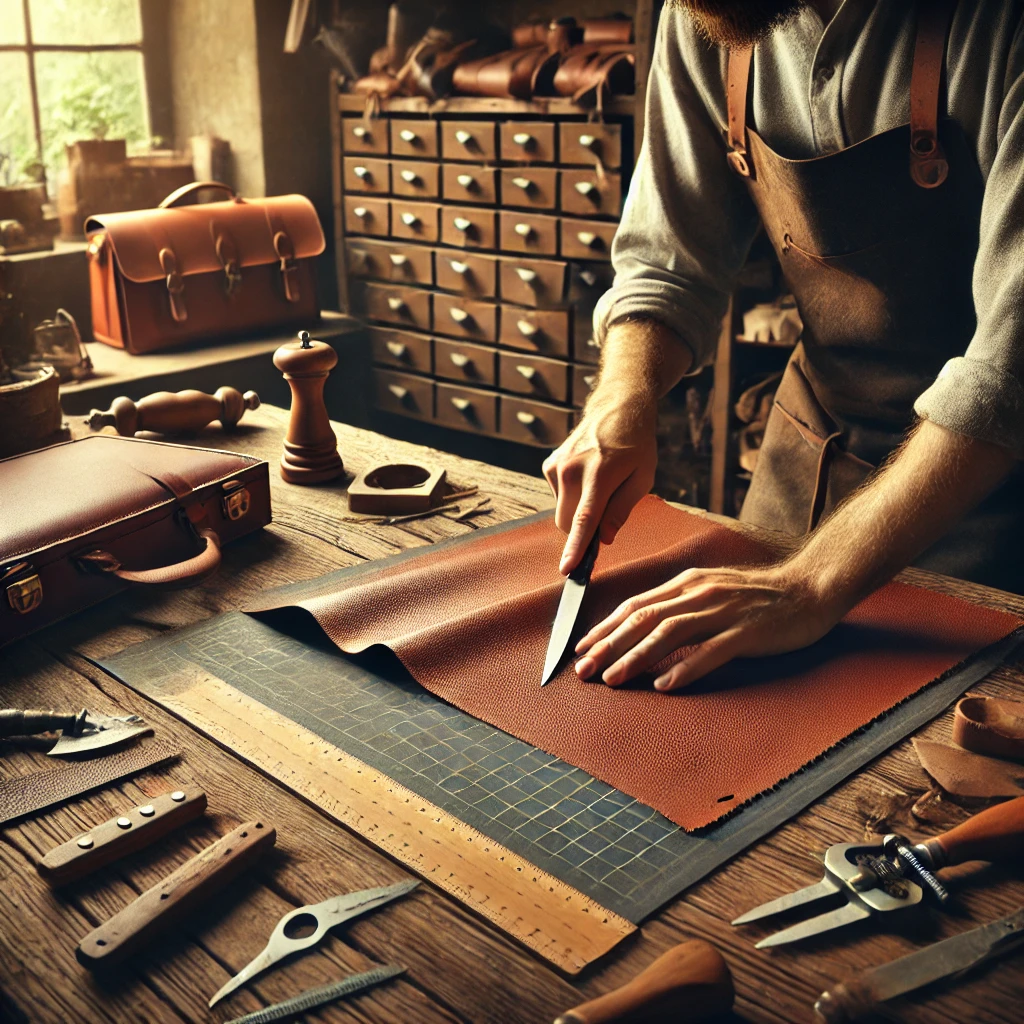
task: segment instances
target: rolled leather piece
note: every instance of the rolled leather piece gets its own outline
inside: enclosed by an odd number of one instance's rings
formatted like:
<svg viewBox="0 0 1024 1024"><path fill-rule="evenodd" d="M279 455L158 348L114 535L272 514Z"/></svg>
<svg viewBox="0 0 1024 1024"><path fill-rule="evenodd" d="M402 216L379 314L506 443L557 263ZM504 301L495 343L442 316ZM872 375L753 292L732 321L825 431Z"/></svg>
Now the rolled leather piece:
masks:
<svg viewBox="0 0 1024 1024"><path fill-rule="evenodd" d="M375 95L384 98L389 98L399 93L401 88L399 81L392 73L385 71L367 75L355 81L352 86L353 91L359 94L367 96Z"/></svg>
<svg viewBox="0 0 1024 1024"><path fill-rule="evenodd" d="M535 95L549 95L552 88L559 59L558 53L551 54L545 44L522 50L512 49L485 58L459 64L454 73L453 86L458 93L499 98L528 99Z"/></svg>
<svg viewBox="0 0 1024 1024"><path fill-rule="evenodd" d="M633 21L628 15L621 14L607 18L587 19L582 20L583 38L583 44L606 44L610 43L627 44L634 42L633 29Z"/></svg>
<svg viewBox="0 0 1024 1024"><path fill-rule="evenodd" d="M953 741L969 751L990 757L1024 761L1024 702L992 697L968 695L958 703L954 714Z"/></svg>
<svg viewBox="0 0 1024 1024"><path fill-rule="evenodd" d="M585 43L572 49L565 56L554 76L553 86L556 93L570 98L584 106L600 106L606 95L629 95L635 90L635 55L633 45L610 44L592 45Z"/></svg>
<svg viewBox="0 0 1024 1024"><path fill-rule="evenodd" d="M956 796L978 798L1016 797L1024 794L1024 768L1020 764L981 755L959 747L914 737L912 743L924 770L948 793Z"/></svg>

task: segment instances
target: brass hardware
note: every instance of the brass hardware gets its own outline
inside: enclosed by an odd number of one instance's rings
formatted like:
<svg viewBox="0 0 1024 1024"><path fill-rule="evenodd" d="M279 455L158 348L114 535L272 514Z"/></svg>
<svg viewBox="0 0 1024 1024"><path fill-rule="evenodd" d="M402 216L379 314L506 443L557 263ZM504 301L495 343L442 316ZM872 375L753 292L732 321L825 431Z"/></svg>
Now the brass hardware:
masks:
<svg viewBox="0 0 1024 1024"><path fill-rule="evenodd" d="M99 232L91 237L87 249L87 256L95 260L99 258L103 251L106 238L105 232Z"/></svg>
<svg viewBox="0 0 1024 1024"><path fill-rule="evenodd" d="M251 501L250 493L245 486L235 486L231 491L227 489L238 482L233 482L224 485L225 493L222 502L223 515L231 521L235 521L245 516L249 510Z"/></svg>
<svg viewBox="0 0 1024 1024"><path fill-rule="evenodd" d="M420 223L420 218L416 215L410 212L406 212L401 215L402 222L408 227L412 227Z"/></svg>
<svg viewBox="0 0 1024 1024"><path fill-rule="evenodd" d="M6 586L6 591L9 605L18 614L27 614L39 607L43 600L43 588L39 576L35 574Z"/></svg>
<svg viewBox="0 0 1024 1024"><path fill-rule="evenodd" d="M461 353L455 352L450 354L450 361L457 367L461 369L469 366L471 361L469 357Z"/></svg>
<svg viewBox="0 0 1024 1024"><path fill-rule="evenodd" d="M388 385L388 389L399 402L403 404L408 404L406 400L410 397L408 389L400 385L394 384Z"/></svg>
<svg viewBox="0 0 1024 1024"><path fill-rule="evenodd" d="M385 343L388 351L397 359L405 359L409 348L404 343L393 341L389 341Z"/></svg>
<svg viewBox="0 0 1024 1024"><path fill-rule="evenodd" d="M31 570L31 565L27 562L23 561L5 567L0 570L0 582L27 571Z"/></svg>
<svg viewBox="0 0 1024 1024"><path fill-rule="evenodd" d="M461 232L467 232L473 227L472 223L469 219L462 217L455 217L453 220L454 227Z"/></svg>
<svg viewBox="0 0 1024 1024"><path fill-rule="evenodd" d="M408 129L404 129L400 131L399 136L401 140L408 143L412 143L418 140L416 133Z"/></svg>
<svg viewBox="0 0 1024 1024"><path fill-rule="evenodd" d="M514 227L515 232L522 237L525 238L529 237L533 232L532 226L526 223L517 223Z"/></svg>
<svg viewBox="0 0 1024 1024"><path fill-rule="evenodd" d="M461 145L466 146L474 139L470 132L463 130L458 130L455 134L455 138Z"/></svg>
<svg viewBox="0 0 1024 1024"><path fill-rule="evenodd" d="M223 268L225 276L224 286L226 295L231 298L242 283L242 274L236 261L232 259L225 262Z"/></svg>
<svg viewBox="0 0 1024 1024"><path fill-rule="evenodd" d="M418 174L414 171L409 169L405 169L400 172L401 178L408 184L412 184L417 181L420 180Z"/></svg>

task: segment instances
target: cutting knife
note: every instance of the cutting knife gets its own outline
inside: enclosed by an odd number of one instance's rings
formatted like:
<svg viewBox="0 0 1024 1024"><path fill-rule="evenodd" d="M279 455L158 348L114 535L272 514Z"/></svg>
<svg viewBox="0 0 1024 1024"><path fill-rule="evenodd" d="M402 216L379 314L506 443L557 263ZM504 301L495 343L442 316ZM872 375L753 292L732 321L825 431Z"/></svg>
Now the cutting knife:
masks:
<svg viewBox="0 0 1024 1024"><path fill-rule="evenodd" d="M60 712L49 710L0 709L0 737L36 735L60 730L61 736L48 753L51 757L101 749L121 743L130 738L153 732L140 716L132 715L121 717L100 715L84 709L78 712Z"/></svg>
<svg viewBox="0 0 1024 1024"><path fill-rule="evenodd" d="M559 667L573 634L579 612L596 560L600 545L599 531L593 537L580 563L566 578L553 624L540 685L545 686L551 681Z"/></svg>

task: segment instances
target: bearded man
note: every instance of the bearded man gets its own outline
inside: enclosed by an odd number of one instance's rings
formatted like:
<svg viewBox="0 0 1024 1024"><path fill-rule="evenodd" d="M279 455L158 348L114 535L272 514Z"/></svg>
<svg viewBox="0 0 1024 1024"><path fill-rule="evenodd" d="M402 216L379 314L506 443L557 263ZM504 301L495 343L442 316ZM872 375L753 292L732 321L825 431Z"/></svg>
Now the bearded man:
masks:
<svg viewBox="0 0 1024 1024"><path fill-rule="evenodd" d="M595 314L595 335L603 347L601 374L576 431L544 464L557 499L556 522L568 535L560 568L567 573L579 562L595 531L609 544L654 480L656 403L678 380L710 363L726 301L756 232L763 225L799 305L805 330L779 388L741 520L807 537L797 552L779 564L759 568L691 570L625 604L586 636L578 648L578 675L618 686L684 645L700 645L654 682L661 691L682 687L729 660L793 650L819 639L858 601L909 563L1020 593L1024 578L1024 325L1024 1L1006 0L670 0L663 11L649 86L645 140L613 251L616 279Z"/></svg>

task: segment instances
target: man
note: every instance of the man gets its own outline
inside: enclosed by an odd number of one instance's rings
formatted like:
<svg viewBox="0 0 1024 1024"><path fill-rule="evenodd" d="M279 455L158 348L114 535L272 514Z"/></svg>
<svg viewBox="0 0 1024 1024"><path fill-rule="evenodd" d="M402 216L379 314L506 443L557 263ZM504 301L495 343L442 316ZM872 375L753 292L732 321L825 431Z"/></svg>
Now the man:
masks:
<svg viewBox="0 0 1024 1024"><path fill-rule="evenodd" d="M556 522L568 535L561 571L575 567L596 530L607 545L654 481L656 403L681 377L709 363L728 294L760 224L774 244L803 316L805 333L781 384L741 519L808 537L798 551L780 564L750 569L690 570L625 604L580 641L579 677L620 685L684 645L700 645L655 680L657 690L679 689L731 659L790 651L818 640L857 602L909 563L1017 591L1024 585L1024 479L1016 462L1024 451L1024 25L1020 0L669 0L662 15L649 89L646 136L613 252L617 280L594 314L602 351L601 376L576 431L545 463L545 474L557 496Z"/></svg>

